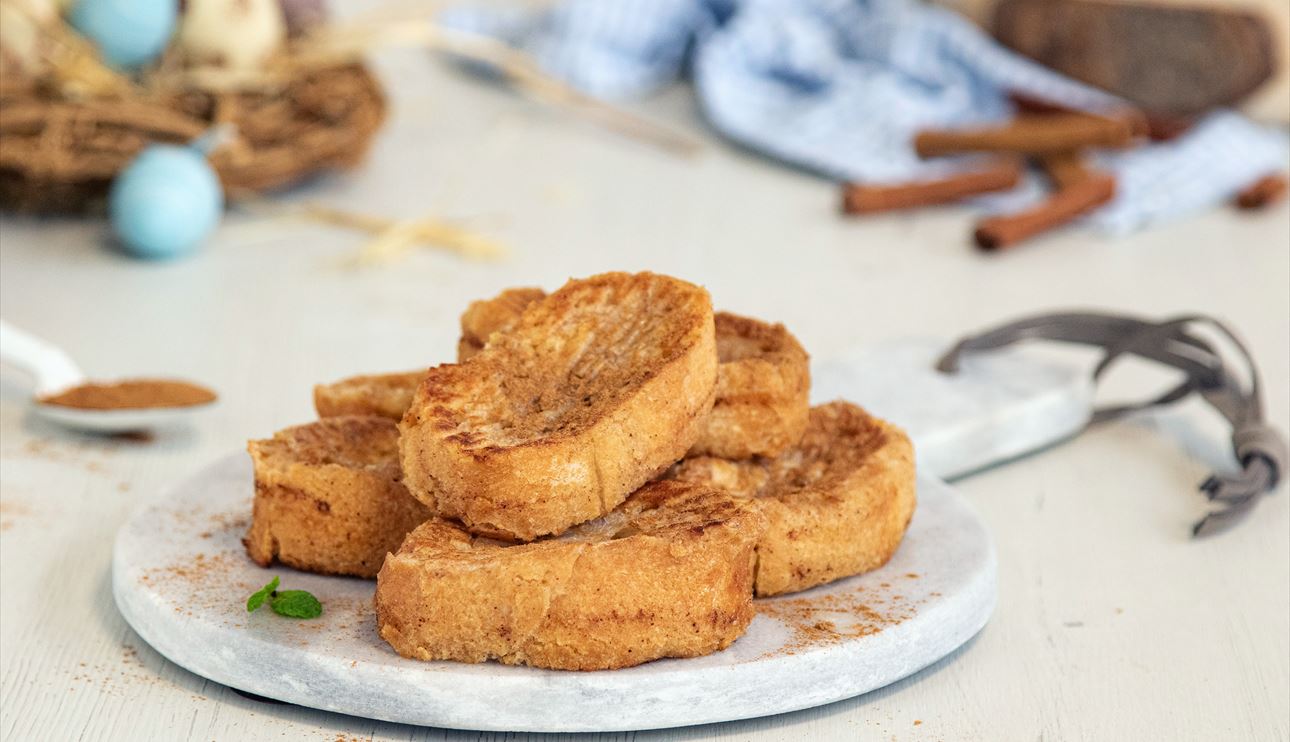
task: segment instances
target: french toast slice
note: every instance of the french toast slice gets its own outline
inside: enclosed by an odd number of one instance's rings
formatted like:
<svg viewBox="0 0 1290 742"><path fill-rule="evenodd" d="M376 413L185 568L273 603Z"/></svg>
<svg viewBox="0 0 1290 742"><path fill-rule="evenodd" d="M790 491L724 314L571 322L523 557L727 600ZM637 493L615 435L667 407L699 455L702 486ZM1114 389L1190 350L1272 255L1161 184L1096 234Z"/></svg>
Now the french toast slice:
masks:
<svg viewBox="0 0 1290 742"><path fill-rule="evenodd" d="M547 296L543 289L534 287L518 287L505 290L494 298L472 302L460 318L461 336L458 346L458 361L464 361L482 350L494 332L502 332L513 326L528 305Z"/></svg>
<svg viewBox="0 0 1290 742"><path fill-rule="evenodd" d="M497 661L551 669L594 670L622 668L665 657L694 657L724 649L744 633L754 614L752 603L754 547L766 523L760 512L744 501L713 489L676 482L656 482L644 486L611 513L557 537L526 544L507 544L472 535L455 523L437 518L420 525L385 562L378 577L374 602L380 636L402 656L424 660Z"/></svg>
<svg viewBox="0 0 1290 742"><path fill-rule="evenodd" d="M796 338L780 324L771 324L726 312L715 313L716 346L719 360L715 403L698 441L688 454L740 458L777 455L799 440L807 424L809 404L809 357ZM508 289L495 298L473 302L461 318L462 334L457 352L460 362L479 352L493 333L508 330L526 306L546 296L539 288Z"/></svg>
<svg viewBox="0 0 1290 742"><path fill-rule="evenodd" d="M398 428L392 420L372 416L340 416L282 430L270 439L249 441L248 450L254 463L255 493L251 526L243 541L250 559L267 568L275 559L291 567L317 573L375 577L387 553L396 550L408 532L433 515L431 511L409 494L402 484L397 451Z"/></svg>
<svg viewBox="0 0 1290 742"><path fill-rule="evenodd" d="M760 597L795 592L877 568L887 562L900 543L914 511L916 500L914 456L911 442L903 431L850 403L839 401L811 408L808 426L800 442L776 458L733 460L710 457L686 458L667 474L675 480L716 487L756 503L767 517L768 527L757 548L756 594Z"/></svg>
<svg viewBox="0 0 1290 742"><path fill-rule="evenodd" d="M708 455L736 459L777 455L799 440L807 424L809 404L809 357L795 337L779 324L771 324L725 312L714 314L718 363L715 403L697 442L688 453L692 456ZM334 384L315 386L315 405L321 417L342 414L376 414L399 419L405 411L424 372L353 377ZM503 332L514 324L526 306L546 296L540 288L510 288L494 298L473 302L461 318L462 333L458 348L458 361L463 361L480 352L493 332Z"/></svg>
<svg viewBox="0 0 1290 742"><path fill-rule="evenodd" d="M699 439L689 452L690 457L707 455L733 459L743 459L755 456L776 456L798 442L806 429L809 415L809 357L795 337L780 324L771 324L725 312L715 314L716 342L719 362L715 403Z"/></svg>
<svg viewBox="0 0 1290 742"><path fill-rule="evenodd" d="M373 415L388 418L396 421L400 420L410 404L417 385L426 372L422 369L416 371L354 376L329 384L319 384L314 387L314 405L319 416L323 418L347 415Z"/></svg>
<svg viewBox="0 0 1290 742"><path fill-rule="evenodd" d="M494 334L481 352L460 364L445 364L427 371L400 426L401 461L408 489L439 514L461 520L471 531L526 542L608 513L635 490L680 459L697 438L712 405L717 367L713 317L708 293L698 286L662 275L611 273L566 283L560 290L528 306L510 331Z"/></svg>

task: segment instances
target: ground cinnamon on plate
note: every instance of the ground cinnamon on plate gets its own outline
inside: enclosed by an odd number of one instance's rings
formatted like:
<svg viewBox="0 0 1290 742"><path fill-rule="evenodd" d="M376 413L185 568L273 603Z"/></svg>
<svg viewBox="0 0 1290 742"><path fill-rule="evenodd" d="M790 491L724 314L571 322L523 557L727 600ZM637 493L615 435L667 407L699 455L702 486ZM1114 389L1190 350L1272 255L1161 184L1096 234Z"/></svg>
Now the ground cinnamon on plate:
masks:
<svg viewBox="0 0 1290 742"><path fill-rule="evenodd" d="M877 634L914 617L925 599L913 600L907 598L889 582L876 585L858 586L852 590L826 593L809 597L781 597L755 600L758 613L781 623L790 633L785 643L767 656L793 655L808 650ZM918 579L918 574L908 573L906 579Z"/></svg>
<svg viewBox="0 0 1290 742"><path fill-rule="evenodd" d="M216 400L216 393L204 387L183 381L152 379L134 379L108 383L89 382L56 394L39 397L39 401L44 404L83 409L108 410L184 407L210 403Z"/></svg>

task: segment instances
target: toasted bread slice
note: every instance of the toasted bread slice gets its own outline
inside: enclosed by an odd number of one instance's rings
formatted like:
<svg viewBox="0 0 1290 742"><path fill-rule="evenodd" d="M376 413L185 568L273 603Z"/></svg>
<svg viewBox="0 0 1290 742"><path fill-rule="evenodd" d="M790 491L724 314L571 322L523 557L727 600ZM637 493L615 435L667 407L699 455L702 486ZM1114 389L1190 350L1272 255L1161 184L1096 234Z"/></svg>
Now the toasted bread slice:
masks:
<svg viewBox="0 0 1290 742"><path fill-rule="evenodd" d="M519 287L505 290L493 299L473 301L460 318L461 332L458 348L458 361L464 361L481 351L494 332L502 332L513 326L528 305L547 296L545 291L535 287Z"/></svg>
<svg viewBox="0 0 1290 742"><path fill-rule="evenodd" d="M733 459L778 455L799 441L807 426L809 406L809 357L795 337L779 324L771 324L725 312L715 314L716 339L719 362L715 403L699 439L689 452L691 456L709 455Z"/></svg>
<svg viewBox="0 0 1290 742"><path fill-rule="evenodd" d="M275 561L309 572L375 577L387 553L396 550L408 532L433 515L424 505L409 495L402 484L397 452L398 431L395 422L379 417L342 416L282 430L271 439L250 441L248 447L255 469L255 493L252 522L244 541L249 556L263 567Z"/></svg>
<svg viewBox="0 0 1290 742"><path fill-rule="evenodd" d="M777 455L798 441L807 425L809 402L809 357L795 337L779 324L771 324L721 311L714 316L719 367L715 405L690 455L709 455L730 458ZM505 332L529 304L545 296L540 288L518 288L506 290L495 298L473 302L461 318L462 331L457 358L462 362L480 351L494 332Z"/></svg>
<svg viewBox="0 0 1290 742"><path fill-rule="evenodd" d="M612 273L570 282L557 292L529 306L511 330L494 334L484 349L464 363L442 365L427 372L400 426L401 461L409 490L438 513L464 522L472 531L526 542L608 513L636 489L665 470L692 446L712 405L717 366L712 309L705 289L661 275Z"/></svg>
<svg viewBox="0 0 1290 742"><path fill-rule="evenodd" d="M374 375L364 375L352 377L330 384L322 384L314 386L314 404L318 415L323 418L347 415L373 415L399 421L410 404L417 385L425 374L424 370Z"/></svg>
<svg viewBox="0 0 1290 742"><path fill-rule="evenodd" d="M756 502L767 517L769 527L758 546L756 592L759 597L798 591L877 568L887 562L898 546L912 516L916 500L913 446L903 431L844 401L811 408L809 425L800 443L776 458L736 461L710 457L686 458L668 474L681 481L714 486Z"/></svg>
<svg viewBox="0 0 1290 742"><path fill-rule="evenodd" d="M556 538L515 546L473 536L455 523L435 518L418 527L386 561L378 577L375 604L380 635L402 656L423 660L498 661L553 669L593 670L621 668L665 657L693 657L724 649L742 634L752 619L753 549L764 527L764 517L747 502L709 488L673 482L655 482L642 488L612 513Z"/></svg>

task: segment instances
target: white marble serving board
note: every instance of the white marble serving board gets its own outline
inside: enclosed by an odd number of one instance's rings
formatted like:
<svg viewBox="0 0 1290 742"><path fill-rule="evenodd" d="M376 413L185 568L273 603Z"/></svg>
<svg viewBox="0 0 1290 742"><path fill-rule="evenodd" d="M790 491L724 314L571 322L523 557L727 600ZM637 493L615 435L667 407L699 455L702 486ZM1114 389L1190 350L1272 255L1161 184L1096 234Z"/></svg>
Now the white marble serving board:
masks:
<svg viewBox="0 0 1290 742"><path fill-rule="evenodd" d="M1019 348L963 356L958 373L946 374L935 370L935 363L950 344L946 340L898 340L855 350L813 363L811 396L814 404L839 399L854 400L874 414L903 426L914 442L920 472L949 480L1037 451L1074 436L1087 425L1092 413L1094 389L1087 372L1075 365L1054 363L1031 349Z"/></svg>
<svg viewBox="0 0 1290 742"><path fill-rule="evenodd" d="M167 658L197 674L247 692L291 703L377 719L460 729L556 732L631 730L680 726L763 716L825 704L885 686L943 658L980 630L993 610L996 593L996 561L991 539L971 507L945 484L926 476L919 481L919 503L907 536L894 558L880 570L782 599L759 601L759 613L746 634L727 650L703 658L659 661L619 671L578 673L487 664L426 663L400 658L377 636L371 607L372 581L305 574L281 567L262 569L248 560L240 544L251 511L252 475L249 460L239 452L175 485L157 504L141 509L119 533L114 551L113 590L119 610L140 636ZM326 608L321 619L303 621L281 618L264 609L247 615L244 599L273 575L280 575L283 588L307 589L319 597Z"/></svg>
<svg viewBox="0 0 1290 742"><path fill-rule="evenodd" d="M265 697L372 718L467 729L553 732L626 730L678 726L767 715L818 705L867 692L904 677L952 652L985 624L995 601L995 560L989 537L971 510L949 487L930 476L954 477L1040 449L1077 433L1087 422L1091 409L1092 385L1073 367L1051 364L1021 350L965 357L960 373L946 376L933 368L946 343L930 340L887 343L817 362L813 368L813 402L850 398L906 428L915 442L920 470L919 505L904 544L884 569L784 599L759 602L760 612L746 635L726 651L698 659L661 661L626 670L590 673L553 672L488 664L421 663L400 658L377 637L370 605L373 582L258 568L246 558L239 541L249 518L252 487L249 461L238 453L179 484L156 505L139 512L119 534L114 560L114 592L121 612L141 636L171 660L207 678ZM275 574L282 575L284 587L309 589L322 599L327 610L319 621L291 621L264 610L249 616L243 609L243 598Z"/></svg>

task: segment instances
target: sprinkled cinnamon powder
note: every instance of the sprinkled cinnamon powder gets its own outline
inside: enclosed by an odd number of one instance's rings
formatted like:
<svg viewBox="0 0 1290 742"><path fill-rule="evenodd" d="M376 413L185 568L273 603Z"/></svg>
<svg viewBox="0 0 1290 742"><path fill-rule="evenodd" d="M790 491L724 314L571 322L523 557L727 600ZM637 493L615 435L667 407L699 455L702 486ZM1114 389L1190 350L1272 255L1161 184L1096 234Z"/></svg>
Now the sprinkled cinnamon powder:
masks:
<svg viewBox="0 0 1290 742"><path fill-rule="evenodd" d="M89 382L54 395L46 395L38 398L40 403L81 409L110 410L185 407L211 403L217 398L214 392L202 386L182 381L155 379L135 379L109 383Z"/></svg>
<svg viewBox="0 0 1290 742"><path fill-rule="evenodd" d="M20 518L31 515L33 511L31 507L23 503L11 501L0 501L0 531L6 531L13 527Z"/></svg>
<svg viewBox="0 0 1290 742"><path fill-rule="evenodd" d="M288 580L286 571L247 569L251 564L240 539L249 525L251 504L249 499L228 510L197 512L187 508L163 510L158 517L167 527L199 535L193 549L186 549L173 561L167 560L143 569L138 578L140 583L172 605L174 612L182 616L217 622L228 628L245 628L253 617L244 608L246 597L264 585L275 571ZM317 597L324 602L324 613L320 620L290 624L290 634L281 638L298 645L324 647L341 635L367 643L378 643L372 595L374 584L359 596L320 592Z"/></svg>
<svg viewBox="0 0 1290 742"><path fill-rule="evenodd" d="M782 598L758 600L756 606L759 613L779 621L790 630L791 636L782 648L774 651L770 655L791 655L810 648L835 644L846 640L872 635L911 618L916 614L916 607L899 595L872 594L863 587L844 593L832 593L806 598Z"/></svg>

